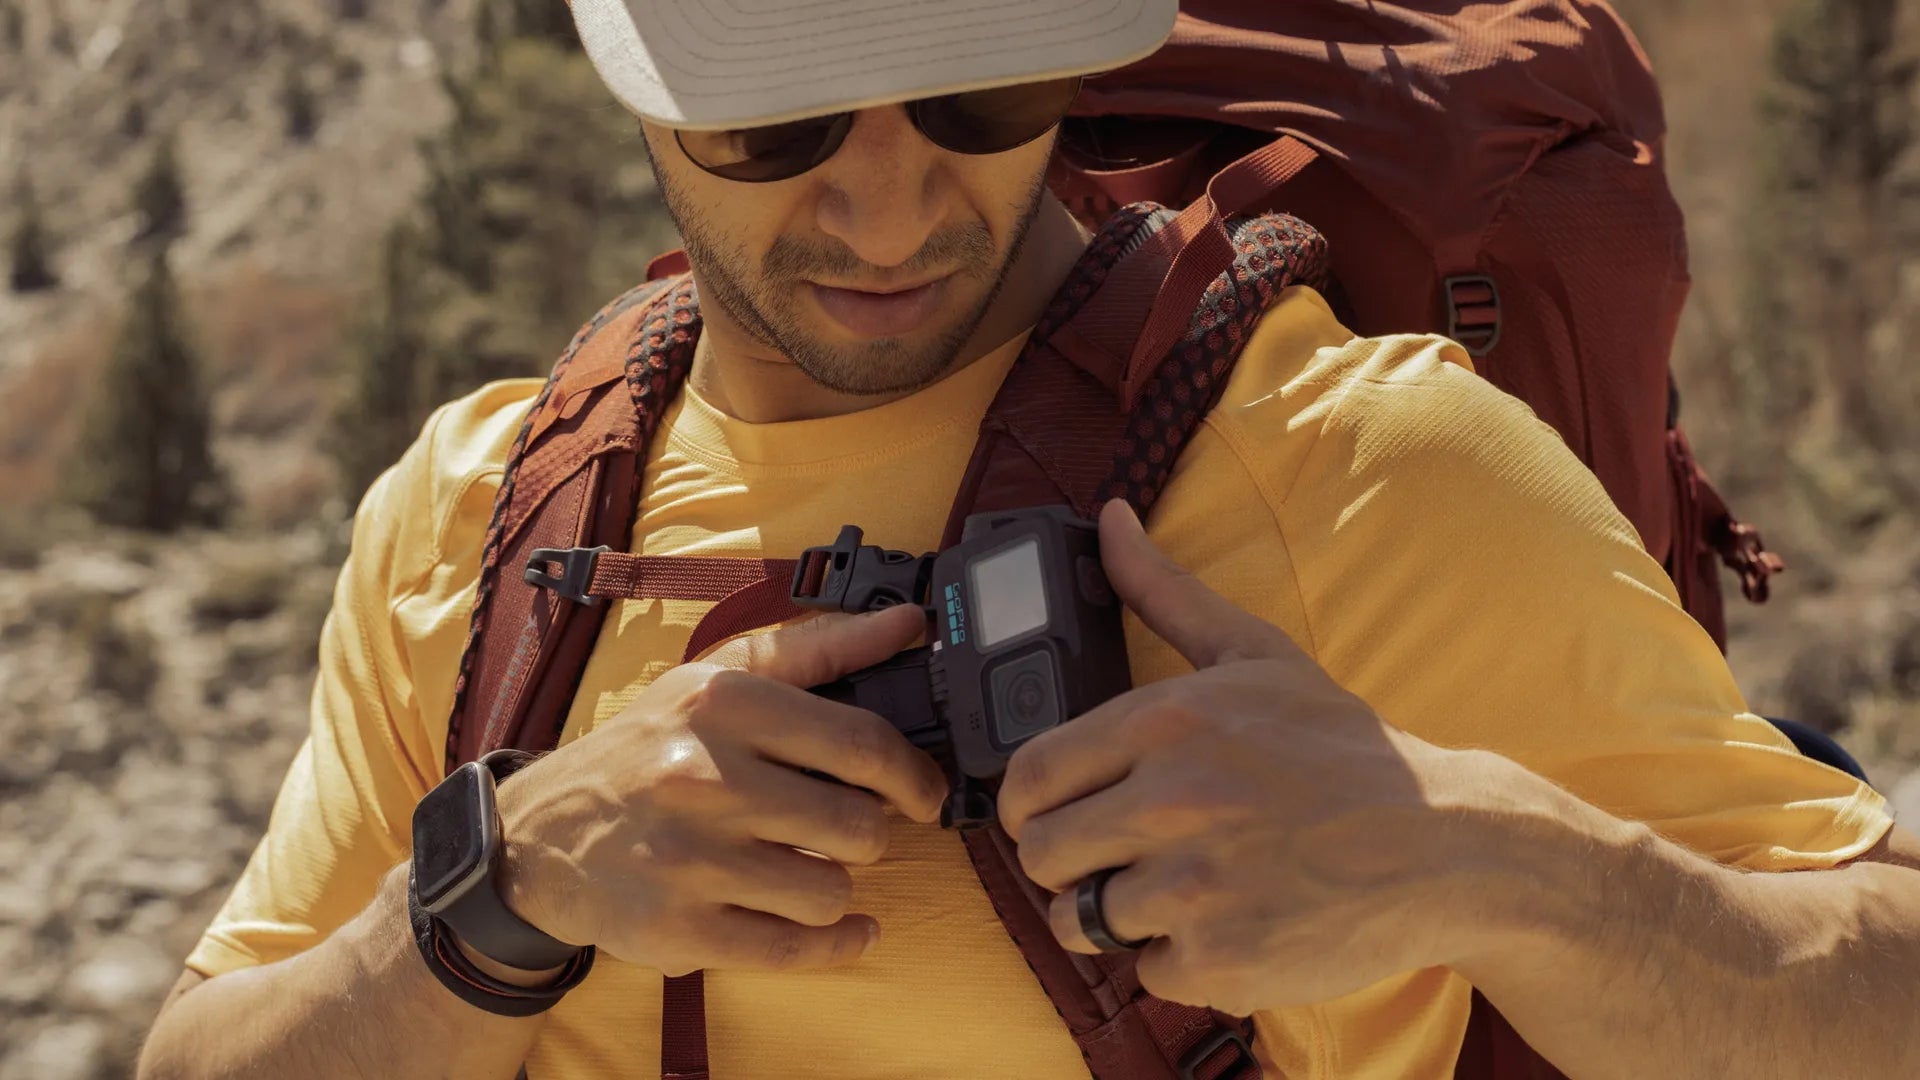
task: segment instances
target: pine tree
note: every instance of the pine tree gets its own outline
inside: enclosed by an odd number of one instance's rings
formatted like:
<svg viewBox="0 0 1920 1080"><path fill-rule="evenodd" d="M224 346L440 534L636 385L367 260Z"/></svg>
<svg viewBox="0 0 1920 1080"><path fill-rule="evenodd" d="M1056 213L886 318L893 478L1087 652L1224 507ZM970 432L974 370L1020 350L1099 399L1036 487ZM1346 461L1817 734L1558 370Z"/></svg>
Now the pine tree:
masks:
<svg viewBox="0 0 1920 1080"><path fill-rule="evenodd" d="M170 135L161 141L146 171L135 185L134 206L140 218L136 240L170 241L186 232L188 209L180 173L175 140Z"/></svg>
<svg viewBox="0 0 1920 1080"><path fill-rule="evenodd" d="M226 504L225 485L211 452L210 405L164 246L152 254L146 277L135 292L114 350L105 363L85 419L68 486L77 503L103 524L160 532L218 523Z"/></svg>
<svg viewBox="0 0 1920 1080"><path fill-rule="evenodd" d="M1901 0L1800 0L1781 14L1770 45L1768 82L1759 102L1761 139L1748 223L1745 298L1747 333L1746 363L1737 380L1748 438L1784 443L1823 490L1818 496L1854 504L1830 508L1842 517L1871 518L1897 493L1883 488L1886 456L1896 450L1906 422L1888 413L1887 374L1873 370L1873 327L1894 305L1901 253L1895 165L1916 144L1915 65L1901 57L1896 32Z"/></svg>
<svg viewBox="0 0 1920 1080"><path fill-rule="evenodd" d="M286 118L285 132L288 138L302 142L312 139L320 123L318 102L298 65L288 64L280 91L281 104Z"/></svg>
<svg viewBox="0 0 1920 1080"><path fill-rule="evenodd" d="M25 14L21 7L13 0L4 0L0 5L0 37L4 38L8 51L17 54L24 50L25 38Z"/></svg>
<svg viewBox="0 0 1920 1080"><path fill-rule="evenodd" d="M603 303L641 280L647 260L676 239L643 160L631 151L638 139L630 116L607 104L605 90L582 53L558 47L547 35L521 35L507 0L497 0L500 19L482 33L482 58L475 69L444 80L453 115L447 127L420 145L429 180L412 214L388 237L366 308L370 318L347 357L331 442L346 493L356 496L403 451L433 408L490 380L542 375L578 327Z"/></svg>
<svg viewBox="0 0 1920 1080"><path fill-rule="evenodd" d="M505 8L502 21L505 34L515 38L542 40L567 50L578 50L579 42L569 5L563 0L483 0L483 3L503 3Z"/></svg>
<svg viewBox="0 0 1920 1080"><path fill-rule="evenodd" d="M426 338L421 323L425 309L422 282L424 263L418 229L404 220L390 229L385 237L375 289L368 306L369 316L357 335L349 360L344 398L334 415L330 443L345 491L354 502L383 470L396 461L420 428L433 404L426 390Z"/></svg>
<svg viewBox="0 0 1920 1080"><path fill-rule="evenodd" d="M58 278L52 267L48 238L45 233L40 209L29 180L23 172L16 185L17 219L9 245L10 259L9 284L13 292L22 293L51 288L59 284Z"/></svg>
<svg viewBox="0 0 1920 1080"><path fill-rule="evenodd" d="M119 127L121 135L129 139L137 139L146 135L148 124L148 115L144 104L135 98L128 101L122 112Z"/></svg>

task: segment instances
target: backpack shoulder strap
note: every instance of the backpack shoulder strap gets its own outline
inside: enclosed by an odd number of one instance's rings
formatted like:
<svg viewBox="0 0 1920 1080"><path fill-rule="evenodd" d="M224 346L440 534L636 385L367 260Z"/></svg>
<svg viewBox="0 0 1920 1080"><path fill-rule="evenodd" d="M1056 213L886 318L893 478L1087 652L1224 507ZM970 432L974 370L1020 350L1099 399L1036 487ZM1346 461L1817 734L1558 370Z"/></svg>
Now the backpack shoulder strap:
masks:
<svg viewBox="0 0 1920 1080"><path fill-rule="evenodd" d="M950 516L945 543L957 542L966 517L977 512L1063 502L1090 518L1108 498L1127 498L1144 520L1170 475L1173 463L1218 399L1255 324L1282 290L1296 283L1323 287L1327 272L1326 244L1312 228L1283 214L1220 219L1222 246L1195 263L1191 241L1164 241L1175 215L1151 204L1136 204L1109 219L1040 325L987 413L975 453ZM1248 1020L1156 998L1141 989L1131 956L1079 956L1059 947L1046 915L1051 897L1020 870L1015 843L997 826L962 834L977 874L1006 928L1072 1033L1094 1075L1104 1080L1255 1078L1260 1072ZM1157 323L1181 328L1157 363L1141 371L1122 361L1131 349L1106 347ZM1162 296L1172 265L1186 265L1189 280L1152 305L1104 303L1109 296ZM1197 266L1209 270L1197 289L1189 284Z"/></svg>
<svg viewBox="0 0 1920 1080"><path fill-rule="evenodd" d="M606 610L605 605L564 603L525 576L535 550L627 545L637 503L640 462L664 408L690 368L695 338L692 279L684 275L643 284L609 304L581 329L562 356L530 409L508 458L482 554L480 577L449 720L445 754L447 771L502 746L543 752L557 743L564 716ZM531 715L550 719L529 725Z"/></svg>
<svg viewBox="0 0 1920 1080"><path fill-rule="evenodd" d="M1308 225L1280 215L1220 220L1224 255L1173 322L1185 329L1164 357L1144 371L1131 370L1129 341L1158 313L1154 298L1185 245L1153 244L1177 215L1143 203L1110 218L1056 295L990 407L949 518L943 547L957 542L966 517L976 512L1063 503L1090 517L1108 497L1128 497L1144 518L1170 474L1171 465L1219 396L1253 325L1283 288L1325 283L1326 245ZM1217 1080L1259 1075L1248 1020L1151 997L1140 986L1130 957L1081 957L1060 949L1047 924L1048 895L1020 871L1015 847L1004 831L994 828L963 833L963 841L996 910L1100 1080ZM786 563L729 578L723 560L654 559L601 555L593 589L612 596L685 588L709 598L732 583L746 582L709 612L699 628L732 634L778 621L788 606ZM669 1080L703 1080L708 1074L703 979L698 972L664 982L662 1010L662 1075ZM1098 303L1108 287L1135 299L1124 305ZM1089 347L1093 340L1124 343L1122 349Z"/></svg>

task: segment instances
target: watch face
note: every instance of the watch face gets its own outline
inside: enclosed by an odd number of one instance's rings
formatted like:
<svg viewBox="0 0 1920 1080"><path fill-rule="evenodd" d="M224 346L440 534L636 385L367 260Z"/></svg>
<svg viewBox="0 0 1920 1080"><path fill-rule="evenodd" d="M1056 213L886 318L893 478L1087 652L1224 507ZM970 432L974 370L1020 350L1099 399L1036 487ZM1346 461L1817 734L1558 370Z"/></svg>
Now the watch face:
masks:
<svg viewBox="0 0 1920 1080"><path fill-rule="evenodd" d="M422 906L431 912L457 897L453 894L477 871L485 869L494 823L491 777L477 764L464 765L426 795L417 806L413 818L415 888Z"/></svg>

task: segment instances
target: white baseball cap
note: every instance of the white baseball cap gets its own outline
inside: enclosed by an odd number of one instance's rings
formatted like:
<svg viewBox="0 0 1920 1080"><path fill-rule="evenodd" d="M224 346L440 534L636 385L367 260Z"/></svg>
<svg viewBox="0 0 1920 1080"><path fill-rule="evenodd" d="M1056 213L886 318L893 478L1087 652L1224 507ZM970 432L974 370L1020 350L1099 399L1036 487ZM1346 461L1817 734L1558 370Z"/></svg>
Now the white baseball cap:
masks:
<svg viewBox="0 0 1920 1080"><path fill-rule="evenodd" d="M1172 32L1178 0L569 0L587 56L614 95L632 111L664 126L697 130L749 127L957 92L1099 72L1116 68L1153 53Z"/></svg>

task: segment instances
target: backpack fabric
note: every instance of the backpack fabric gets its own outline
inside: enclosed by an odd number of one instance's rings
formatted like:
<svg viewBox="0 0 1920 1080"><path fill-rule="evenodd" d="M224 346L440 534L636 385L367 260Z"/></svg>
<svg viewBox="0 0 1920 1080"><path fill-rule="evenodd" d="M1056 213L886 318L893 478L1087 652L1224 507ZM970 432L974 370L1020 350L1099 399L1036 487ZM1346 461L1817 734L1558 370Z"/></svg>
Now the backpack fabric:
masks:
<svg viewBox="0 0 1920 1080"><path fill-rule="evenodd" d="M1127 497L1144 516L1184 444L1223 386L1248 329L1285 284L1324 285L1350 327L1363 334L1437 331L1464 341L1489 380L1529 402L1592 467L1675 579L1688 610L1721 637L1715 551L1742 572L1749 595L1760 599L1775 562L1707 487L1672 420L1666 358L1687 284L1682 224L1659 167L1660 103L1643 55L1611 10L1596 0L1523 0L1501 5L1187 0L1170 45L1141 63L1088 83L1077 110L1096 139L1064 142L1050 178L1058 195L1100 231L1048 310L989 412L948 524L948 544L971 512L1064 502L1089 517L1106 497ZM648 441L690 365L700 319L690 279L678 275L640 287L602 311L575 339L527 416L498 496L448 736L448 768L500 746L552 748L611 597L712 600L683 660L735 634L791 618L789 560L651 558L627 553ZM1046 924L1047 894L1025 878L1005 833L993 828L964 835L983 888L1081 1048L1091 1072L1104 1080L1258 1076L1246 1020L1157 1000L1141 991L1129 957L1082 957L1061 951ZM1559 1078L1477 993L1456 1076ZM691 1080L708 1075L699 975L666 981L662 1038L662 1076ZM1177 213L1131 203L1146 197L1185 208Z"/></svg>
<svg viewBox="0 0 1920 1080"><path fill-rule="evenodd" d="M449 769L502 745L537 751L553 747L611 597L686 598L716 602L690 639L684 661L729 636L802 614L787 598L792 560L636 556L627 552L648 441L690 366L701 321L690 277L680 276L642 286L608 306L578 334L534 404L512 449L482 557L482 575L449 725L445 759ZM1110 217L1046 310L990 407L945 530L945 545L957 542L966 516L978 512L1062 503L1089 517L1109 498L1127 498L1144 517L1186 443L1221 393L1255 322L1286 286L1325 283L1326 243L1309 226L1283 215L1243 217L1133 205ZM1083 957L1061 950L1047 923L1048 894L1024 876L1011 839L996 827L963 832L964 844L994 908L1075 1038L1093 1075L1108 1080L1259 1076L1250 1020L1156 999L1141 989L1130 956ZM665 981L661 1073L670 1080L699 1080L707 1075L702 979L697 974ZM1306 148L1289 142L1241 173L1270 180L1313 161ZM1168 349L1143 367L1132 363L1134 344L1158 319L1182 329ZM1223 243L1228 258L1210 263L1195 290L1195 236ZM1179 318L1165 316L1168 292Z"/></svg>
<svg viewBox="0 0 1920 1080"><path fill-rule="evenodd" d="M1605 0L1522 0L1477 5L1448 0L1185 0L1170 42L1143 61L1085 83L1050 177L1055 193L1084 220L1097 221L1118 204L1147 198L1179 207L1204 196L1210 180L1276 136L1292 136L1319 152L1313 166L1245 203L1244 210L1281 209L1315 225L1330 241L1338 310L1359 334L1439 332L1466 344L1484 378L1528 403L1592 469L1673 579L1685 607L1725 646L1717 562L1735 569L1750 600L1765 600L1769 575L1783 568L1751 528L1735 520L1699 470L1677 423L1668 359L1689 283L1683 219L1663 174L1663 106L1647 57Z"/></svg>

